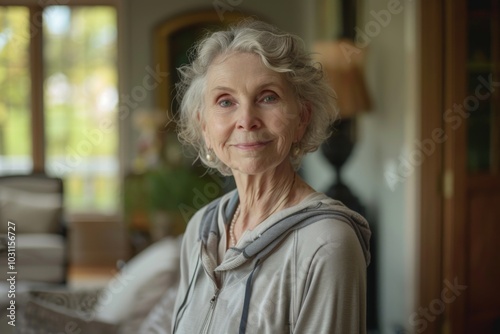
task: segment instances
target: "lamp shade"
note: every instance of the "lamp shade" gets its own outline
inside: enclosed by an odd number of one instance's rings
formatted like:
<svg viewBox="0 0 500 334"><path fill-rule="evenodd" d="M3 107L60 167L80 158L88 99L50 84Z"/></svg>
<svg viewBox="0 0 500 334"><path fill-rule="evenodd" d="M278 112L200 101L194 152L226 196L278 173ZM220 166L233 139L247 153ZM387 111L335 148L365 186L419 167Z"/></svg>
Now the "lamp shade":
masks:
<svg viewBox="0 0 500 334"><path fill-rule="evenodd" d="M365 82L363 69L365 54L365 50L358 48L349 39L341 39L334 41L318 42L314 44L313 51L317 61L322 64L326 77L330 84L337 94L341 118L350 118L357 114L371 109L371 102Z"/></svg>

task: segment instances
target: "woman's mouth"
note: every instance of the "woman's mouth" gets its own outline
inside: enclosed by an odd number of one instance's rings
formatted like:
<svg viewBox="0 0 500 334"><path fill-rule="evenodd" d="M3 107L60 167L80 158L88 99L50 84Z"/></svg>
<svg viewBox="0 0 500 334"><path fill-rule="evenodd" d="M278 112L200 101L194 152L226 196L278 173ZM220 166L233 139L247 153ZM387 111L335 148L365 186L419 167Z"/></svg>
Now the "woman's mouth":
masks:
<svg viewBox="0 0 500 334"><path fill-rule="evenodd" d="M271 142L270 140L268 141L260 141L248 142L236 144L234 146L242 150L253 150L258 149L264 147Z"/></svg>

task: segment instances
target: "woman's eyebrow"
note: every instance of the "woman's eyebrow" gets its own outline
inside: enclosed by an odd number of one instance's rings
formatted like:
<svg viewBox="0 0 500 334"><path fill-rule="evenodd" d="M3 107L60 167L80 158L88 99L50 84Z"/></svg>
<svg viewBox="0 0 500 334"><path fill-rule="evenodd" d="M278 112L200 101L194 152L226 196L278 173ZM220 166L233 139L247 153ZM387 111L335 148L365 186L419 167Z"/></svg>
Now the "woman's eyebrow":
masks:
<svg viewBox="0 0 500 334"><path fill-rule="evenodd" d="M282 86L279 83L275 82L267 82L269 83L265 83L257 87L257 90L262 90L266 88L276 88L281 89Z"/></svg>
<svg viewBox="0 0 500 334"><path fill-rule="evenodd" d="M274 79L267 80L264 82L260 84L255 87L255 90L262 90L266 88L273 87L273 88L282 89L282 82L273 78ZM210 89L210 92L219 91L227 91L233 93L237 91L233 88L226 86L220 86L220 85Z"/></svg>
<svg viewBox="0 0 500 334"><path fill-rule="evenodd" d="M210 90L211 92L214 91L225 91L234 92L236 91L232 88L224 86L217 86Z"/></svg>

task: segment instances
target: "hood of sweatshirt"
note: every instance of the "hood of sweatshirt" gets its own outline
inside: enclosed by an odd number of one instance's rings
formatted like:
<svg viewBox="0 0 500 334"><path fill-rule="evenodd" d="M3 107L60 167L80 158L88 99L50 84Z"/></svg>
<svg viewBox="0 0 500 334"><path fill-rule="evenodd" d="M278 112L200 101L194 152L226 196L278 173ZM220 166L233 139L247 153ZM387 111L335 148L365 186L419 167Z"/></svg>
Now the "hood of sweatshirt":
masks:
<svg viewBox="0 0 500 334"><path fill-rule="evenodd" d="M221 217L225 225L229 223L239 203L238 192L234 191L210 203L203 214L199 230L199 238L201 242L201 252L180 308L177 312L174 329L175 333L188 297L190 290L194 288L196 274L200 265L200 259L206 268L205 273L210 276L213 281L217 282L216 272L234 269L250 261L254 262L253 267L246 281L242 311L239 329L239 334L245 334L248 320L254 275L261 262L286 238L294 231L324 219L331 219L346 223L355 231L363 252L367 266L370 261L369 241L371 234L367 221L359 214L349 209L340 202L332 199L323 194L319 196L319 200L312 200L290 210L286 209L277 214L278 216L267 224L262 225L257 234L242 244L240 248L234 247L227 251L233 253L219 265L217 265L217 249L220 238L220 234L218 221Z"/></svg>
<svg viewBox="0 0 500 334"><path fill-rule="evenodd" d="M250 242L245 244L240 248L231 248L240 254L233 258L227 263L222 264L218 269L223 270L233 269L251 259L263 260L278 244L292 232L308 225L324 219L334 219L348 224L355 232L362 248L367 267L370 262L370 254L369 243L371 232L367 221L362 215L346 207L343 203L330 198L325 195L323 199L303 208L298 211L292 210L289 215L284 215ZM219 241L220 235L218 222L219 210L222 210L224 225L229 223L239 203L238 193L235 189L229 194L212 202L207 207L203 221L200 225L199 237L206 248L214 248Z"/></svg>

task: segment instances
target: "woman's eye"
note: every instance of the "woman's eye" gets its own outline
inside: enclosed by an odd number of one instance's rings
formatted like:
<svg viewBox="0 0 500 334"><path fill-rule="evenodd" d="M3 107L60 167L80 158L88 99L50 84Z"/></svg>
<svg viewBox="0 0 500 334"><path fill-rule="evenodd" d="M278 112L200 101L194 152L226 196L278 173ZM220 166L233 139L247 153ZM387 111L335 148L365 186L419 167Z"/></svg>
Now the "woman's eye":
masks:
<svg viewBox="0 0 500 334"><path fill-rule="evenodd" d="M266 103L272 103L276 101L277 99L277 97L273 95L268 95L263 98L263 102Z"/></svg>
<svg viewBox="0 0 500 334"><path fill-rule="evenodd" d="M222 100L218 102L218 105L221 107L230 107L232 104L233 103L229 100Z"/></svg>

